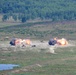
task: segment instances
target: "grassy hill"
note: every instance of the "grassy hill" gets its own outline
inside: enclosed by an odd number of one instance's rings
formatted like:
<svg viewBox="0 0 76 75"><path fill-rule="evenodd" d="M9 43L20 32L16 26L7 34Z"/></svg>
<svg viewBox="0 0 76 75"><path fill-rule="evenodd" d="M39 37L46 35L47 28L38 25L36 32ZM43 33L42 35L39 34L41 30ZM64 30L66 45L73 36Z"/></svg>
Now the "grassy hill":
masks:
<svg viewBox="0 0 76 75"><path fill-rule="evenodd" d="M30 37L28 38L42 39L50 39L52 37L63 37L69 39L75 39L76 35L76 22L74 21L60 21L56 22L44 21L46 22L41 22L27 23L22 23L18 24L14 23L0 23L0 37L7 37L5 36L11 37L15 37L26 38Z"/></svg>
<svg viewBox="0 0 76 75"><path fill-rule="evenodd" d="M17 21L17 20L21 22L25 22L31 19L33 20L34 19L40 18L41 20L48 19L52 19L50 20L55 21L70 20L76 20L76 1L74 0L45 0L47 1L41 0L12 0L14 1L10 0L1 0L0 7L0 14L1 14L3 15L2 20L3 21L7 21L9 19L10 21L10 17L12 17L11 19L15 21Z"/></svg>
<svg viewBox="0 0 76 75"><path fill-rule="evenodd" d="M15 23L8 23L4 22L2 23L1 21L0 26L0 40L3 39L8 36L10 38L14 37L25 38L29 38L27 37L34 39L50 39L52 37L60 37L58 38L63 37L69 39L71 39L67 42L69 42L70 46L62 47L57 47L53 46L53 47L46 44L49 41L40 42L39 40L35 40L35 42L39 45L37 46L36 44L36 47L32 47L30 46L22 48L18 47L9 46L9 41L5 40L7 41L0 41L0 63L9 64L9 63L16 64L17 64L21 67L17 67L12 70L2 71L0 71L0 75L76 75L76 21L64 21L56 22L44 21L46 22L42 22L26 23L19 23L21 24ZM53 48L57 54L52 54L47 52L49 49ZM74 40L70 40L72 39L74 39Z"/></svg>
<svg viewBox="0 0 76 75"><path fill-rule="evenodd" d="M0 63L8 64L12 63L10 64L17 64L20 66L18 67L17 67L12 70L0 71L0 75L76 75L76 47L76 40L69 41L69 45L70 43L71 45L71 46L66 46L67 47L63 46L63 47L50 46L46 44L47 42L48 41L44 41L44 43L35 40L36 44L37 42L36 47L23 47L25 48L19 47L9 46L9 42L8 44L9 41L0 41ZM53 54L46 52L50 49L48 48L52 49L50 48L54 49L54 50L56 54ZM33 40L32 42L34 43ZM73 45L75 45L75 46L72 46ZM38 44L40 45L37 45Z"/></svg>

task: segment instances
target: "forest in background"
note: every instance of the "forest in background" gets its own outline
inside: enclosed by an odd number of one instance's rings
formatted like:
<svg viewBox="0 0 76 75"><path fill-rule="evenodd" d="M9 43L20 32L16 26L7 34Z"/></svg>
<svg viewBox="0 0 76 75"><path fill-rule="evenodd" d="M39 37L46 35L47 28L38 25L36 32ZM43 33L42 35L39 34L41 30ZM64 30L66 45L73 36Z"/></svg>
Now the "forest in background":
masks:
<svg viewBox="0 0 76 75"><path fill-rule="evenodd" d="M26 21L31 19L32 20L39 18L39 19L44 20L46 19L47 20L51 19L49 20L54 21L71 20L75 20L76 18L76 0L44 0L46 1L42 0L1 0L0 3L0 14L1 14L3 15L2 20L2 21L6 21L7 20L11 17L15 20L13 21L17 21L18 20L22 22L26 22Z"/></svg>

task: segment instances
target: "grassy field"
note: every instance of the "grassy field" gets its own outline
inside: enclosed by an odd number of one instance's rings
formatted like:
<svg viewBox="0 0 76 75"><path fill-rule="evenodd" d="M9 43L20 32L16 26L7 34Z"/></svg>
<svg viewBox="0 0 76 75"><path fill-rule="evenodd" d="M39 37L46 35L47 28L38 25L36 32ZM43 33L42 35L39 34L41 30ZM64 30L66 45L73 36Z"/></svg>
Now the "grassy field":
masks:
<svg viewBox="0 0 76 75"><path fill-rule="evenodd" d="M72 40L76 39L75 36L76 38L76 21L68 21L58 22L54 22L46 21L48 22L44 21L46 22L38 22L34 23L36 22L32 23L23 23L17 24L19 23L15 24L17 23L0 23L0 36L1 34L0 39L2 36L2 38L7 36L10 37L15 37L24 38L25 37L26 38L31 37L29 38L40 39L49 39L53 37L60 37L58 38L63 37L69 39L74 39Z"/></svg>
<svg viewBox="0 0 76 75"><path fill-rule="evenodd" d="M0 75L76 75L76 45L75 47L76 43L75 43L76 41L69 41L69 44L71 44L70 46L66 46L62 47L58 46L59 47L54 46L56 48L54 49L56 54L53 54L46 51L50 48L49 47L51 48L52 46L43 47L45 46L42 45L41 47L39 43L39 45L40 46L33 47L29 46L24 48L17 47L13 47L9 46L9 41L3 42L1 40L0 53L0 63L3 64L1 63L8 64L17 64L21 67L14 68L13 70L1 71L0 70ZM43 42L45 43L40 43L43 44L45 45L47 43ZM38 44L39 42L38 40L38 42L36 41ZM46 42L48 42L47 40ZM73 45L75 46L72 46Z"/></svg>
<svg viewBox="0 0 76 75"><path fill-rule="evenodd" d="M17 64L21 66L13 69L14 70L0 71L0 75L76 75L76 22L74 21L65 21L63 22L43 22L29 23L15 24L11 23L5 24L7 23L0 23L0 63L11 64L11 63L13 64ZM24 48L16 47L18 48L14 47L11 47L9 44L9 42L12 37L24 38L28 38L29 37L31 39L36 41L39 45L40 46L34 47L29 46ZM70 46L64 47L54 47L54 49L56 53L57 54L53 54L46 51L50 50L48 49L53 47L49 46L46 47L46 45L49 39L53 37L59 37L59 38L63 37L67 39L68 39ZM40 40L42 39L43 41L47 40L46 43L44 42L41 43ZM9 37L8 40L4 37ZM73 45L75 46L72 46Z"/></svg>

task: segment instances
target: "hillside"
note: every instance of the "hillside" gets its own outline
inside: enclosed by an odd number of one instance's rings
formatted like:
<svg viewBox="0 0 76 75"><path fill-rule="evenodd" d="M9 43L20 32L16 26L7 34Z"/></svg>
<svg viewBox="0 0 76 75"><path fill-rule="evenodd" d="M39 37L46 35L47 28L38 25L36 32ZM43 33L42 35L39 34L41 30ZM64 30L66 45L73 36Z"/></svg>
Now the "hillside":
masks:
<svg viewBox="0 0 76 75"><path fill-rule="evenodd" d="M32 38L37 39L49 39L53 37L60 37L58 38L62 37L61 38L63 37L69 39L76 39L75 36L76 38L76 21L64 21L56 22L52 22L48 21L50 22L42 22L28 23L14 24L13 23L9 24L11 23L3 24L0 23L1 27L0 28L0 38L3 38L7 36L11 38L12 37L27 38L31 38L34 39Z"/></svg>
<svg viewBox="0 0 76 75"><path fill-rule="evenodd" d="M28 20L33 19L31 20L38 18L40 18L42 20L46 19L50 19L52 21L67 20L75 20L76 18L76 1L74 0L44 0L46 1L42 0L1 0L0 3L0 14L4 15L3 16L2 20L5 21L7 20L12 16L15 21L20 20L22 22L26 22Z"/></svg>
<svg viewBox="0 0 76 75"><path fill-rule="evenodd" d="M55 45L53 46L48 45L48 41L44 41L42 42L39 40L34 40L36 39L32 40L31 39L32 44L27 46L27 45L23 47L21 46L11 46L9 43L9 41L0 41L0 64L15 64L20 66L17 67L13 67L15 68L11 69L11 71L8 66L8 68L9 70L5 70L4 68L6 68L6 67L0 67L0 75L54 75L52 74L57 75L76 75L76 40L71 40L67 41L70 43L68 45L64 46ZM36 47L35 47L31 45L36 45ZM1 69L3 68L3 71ZM51 53L52 52L54 53Z"/></svg>

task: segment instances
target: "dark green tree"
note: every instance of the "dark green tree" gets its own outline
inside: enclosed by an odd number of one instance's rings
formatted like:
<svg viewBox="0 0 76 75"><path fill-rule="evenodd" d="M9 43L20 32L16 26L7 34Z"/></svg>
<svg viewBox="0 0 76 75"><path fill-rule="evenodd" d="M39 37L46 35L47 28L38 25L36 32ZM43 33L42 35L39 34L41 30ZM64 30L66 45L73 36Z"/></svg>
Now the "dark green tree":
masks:
<svg viewBox="0 0 76 75"><path fill-rule="evenodd" d="M2 20L2 21L6 21L8 18L8 16L7 15L3 15Z"/></svg>
<svg viewBox="0 0 76 75"><path fill-rule="evenodd" d="M12 16L15 21L17 21L17 15L14 15Z"/></svg>

